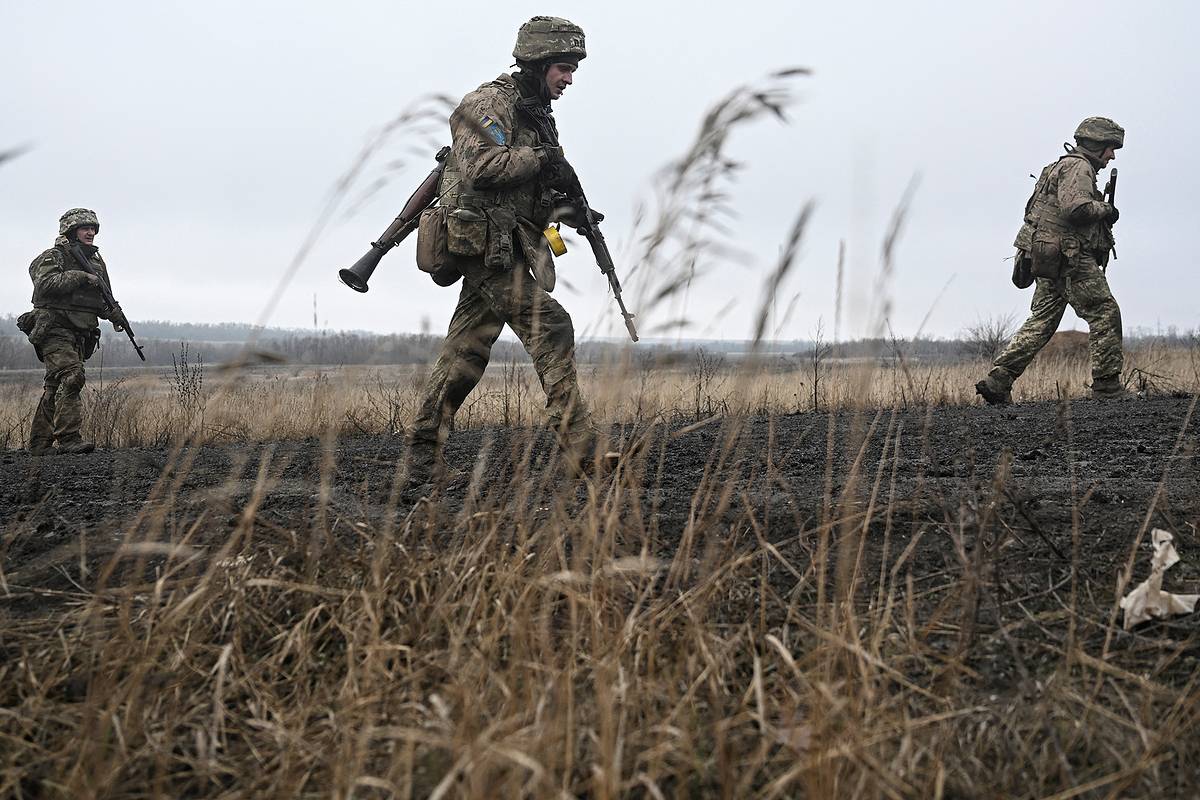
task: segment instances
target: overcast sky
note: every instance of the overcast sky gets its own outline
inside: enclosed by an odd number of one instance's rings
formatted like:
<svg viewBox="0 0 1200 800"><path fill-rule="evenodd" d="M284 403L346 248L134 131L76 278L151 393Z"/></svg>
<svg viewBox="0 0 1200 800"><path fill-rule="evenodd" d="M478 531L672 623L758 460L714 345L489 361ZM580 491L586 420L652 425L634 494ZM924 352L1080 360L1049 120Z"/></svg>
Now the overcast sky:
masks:
<svg viewBox="0 0 1200 800"><path fill-rule="evenodd" d="M689 334L742 339L752 334L762 283L803 203L817 203L799 261L780 297L801 296L791 318L774 327L777 338L809 338L820 319L832 329L838 241L848 242L848 287L843 336L865 334L888 220L913 178L919 180L896 256L891 321L895 333L949 335L983 317L1026 311L1031 294L1009 284L1011 246L1035 173L1056 157L1083 116L1110 115L1128 130L1120 166L1118 259L1107 273L1127 326L1197 327L1200 280L1190 238L1196 224L1191 151L1197 128L1196 4L1180 2L881 3L737 2L713 12L694 2L416 3L352 0L333 2L60 2L6 2L0 12L0 74L4 74L0 151L29 142L30 152L0 167L0 314L28 309L30 260L53 242L59 215L70 206L93 207L102 219L101 246L130 319L256 322L335 185L379 128L423 95L438 91L457 98L507 69L517 27L535 13L567 16L585 28L589 56L555 110L565 147L598 209L622 271L629 272L635 206L653 193L656 171L687 148L707 107L729 91L785 66L810 66L787 126L765 119L735 133L731 151L746 164L734 192L736 244L756 257L712 270L688 294ZM362 255L431 166L428 140L396 137L366 165L350 202L381 174L392 180L349 215L345 205L302 263L267 323L311 327L315 295L320 326L381 331L443 331L458 296L414 270L412 238L386 258L365 296L337 284L336 271ZM584 335L622 335L621 326L585 244L558 261L562 282L556 293ZM662 308L639 321L647 329L679 312ZM634 280L628 304L640 311ZM1068 313L1065 327L1086 327Z"/></svg>

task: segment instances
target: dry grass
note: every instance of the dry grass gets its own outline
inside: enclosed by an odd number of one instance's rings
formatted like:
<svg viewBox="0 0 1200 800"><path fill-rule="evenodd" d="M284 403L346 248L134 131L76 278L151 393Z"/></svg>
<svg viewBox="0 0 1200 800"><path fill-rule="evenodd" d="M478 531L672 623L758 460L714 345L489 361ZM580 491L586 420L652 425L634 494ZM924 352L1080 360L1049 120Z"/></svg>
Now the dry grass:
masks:
<svg viewBox="0 0 1200 800"><path fill-rule="evenodd" d="M689 517L677 542L661 538L652 498L662 478L663 438L624 463L615 478L577 490L552 463L537 465L518 436L510 452L486 454L461 509L430 501L409 511L392 496L359 516L333 512L335 439L329 436L307 529L283 529L258 513L287 468L269 446L261 451L249 492L231 479L227 495L238 497L233 526L213 537L215 521L175 505L195 451L179 451L140 513L120 531L121 548L84 589L53 594L55 614L6 624L0 672L0 794L15 797L748 797L853 797L1078 796L1064 788L1094 786L1096 797L1179 791L1161 765L1196 728L1200 697L1194 685L1176 689L1109 663L1086 638L1106 629L1075 606L1025 617L999 631L977 630L975 605L989 603L988 559L1004 538L995 511L1009 480L1004 458L972 503L945 509L954 570L921 574L911 556L926 527L897 488L897 468L925 443L903 433L896 411L869 415L829 441L828 450L853 456L836 489L812 499L817 516L788 519L793 535L765 537L774 486L787 491L779 452L746 453L739 425L729 425L698 468ZM1030 632L1060 665L1051 677L996 701L979 695L971 660ZM513 458L503 481L482 479L486 460ZM1070 639L1040 637L1069 618L1081 620ZM1097 681L1124 699L1118 713L1096 697ZM10 599L40 595L36 587L12 587ZM931 591L944 600L934 607L920 603Z"/></svg>
<svg viewBox="0 0 1200 800"><path fill-rule="evenodd" d="M102 447L165 446L183 433L204 441L267 441L319 437L332 427L343 433L402 433L415 415L426 371L402 367L291 368L232 374L180 375L179 371L137 373L103 383L93 380L86 389L86 433ZM985 362L911 363L893 353L860 362L817 362L801 358L764 367L706 354L687 367L657 365L651 361L581 367L581 384L599 422L640 423L655 420L698 420L712 415L781 414L828 409L944 406L979 403L972 386L988 370ZM459 430L495 425L524 428L541 424L544 399L535 375L527 365L494 364L455 420ZM1146 348L1129 353L1126 382L1132 389L1153 394L1189 392L1199 389L1194 350ZM1021 402L1084 397L1091 380L1086 358L1038 358L1014 388L1014 400ZM0 384L0 447L24 447L40 389L31 373L27 382L10 381Z"/></svg>

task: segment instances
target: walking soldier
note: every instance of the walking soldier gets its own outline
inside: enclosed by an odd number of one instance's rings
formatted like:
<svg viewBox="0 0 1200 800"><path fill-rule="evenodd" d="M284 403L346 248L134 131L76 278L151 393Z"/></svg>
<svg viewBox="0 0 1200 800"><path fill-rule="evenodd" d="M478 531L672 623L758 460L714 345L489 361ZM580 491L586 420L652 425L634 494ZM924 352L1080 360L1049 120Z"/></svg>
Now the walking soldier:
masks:
<svg viewBox="0 0 1200 800"><path fill-rule="evenodd" d="M482 377L491 348L507 324L529 353L547 398L547 413L571 465L584 468L594 453L596 435L577 384L573 322L565 309L549 295L554 283L552 257L543 232L553 218L560 190L575 175L556 142L549 142L538 130L557 132L549 108L573 82L573 75L586 54L583 29L563 18L538 16L520 27L513 54L520 70L486 83L464 97L450 118L452 144L441 180L439 205L423 212L418 233L418 266L442 276L462 274L462 289L439 358L433 367L409 440L408 483L410 493L420 492L444 466L441 451L453 416Z"/></svg>
<svg viewBox="0 0 1200 800"><path fill-rule="evenodd" d="M1030 315L995 362L989 374L976 384L976 390L989 404L1000 405L1011 401L1011 386L1055 332L1068 304L1088 324L1093 396L1102 399L1120 397L1126 394L1120 378L1123 364L1121 312L1109 288L1104 269L1114 245L1112 226L1119 218L1119 210L1096 189L1096 173L1113 159L1124 143L1124 129L1105 117L1088 117L1075 130L1076 145L1055 162L1044 168L1026 207L1025 220L1015 243L1018 250L1013 280L1021 289L1036 281Z"/></svg>

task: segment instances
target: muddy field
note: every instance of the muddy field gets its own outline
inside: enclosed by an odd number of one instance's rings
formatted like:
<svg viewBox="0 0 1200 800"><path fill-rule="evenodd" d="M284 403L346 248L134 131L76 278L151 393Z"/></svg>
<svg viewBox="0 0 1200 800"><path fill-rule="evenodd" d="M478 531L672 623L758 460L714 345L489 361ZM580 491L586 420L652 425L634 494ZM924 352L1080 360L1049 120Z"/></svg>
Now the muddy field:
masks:
<svg viewBox="0 0 1200 800"><path fill-rule="evenodd" d="M1195 743L1200 617L1184 616L1124 632L1114 605L1123 572L1133 556L1133 582L1148 576L1150 528L1171 530L1183 561L1167 573L1165 587L1177 592L1200 592L1200 468L1192 400L1166 398L1125 402L1030 403L997 410L977 407L726 419L612 432L615 440L638 443L639 453L617 477L571 482L554 477L548 443L519 431L471 430L453 435L447 461L475 475L414 506L396 500L395 485L404 449L402 438L369 436L256 445L100 451L90 456L35 458L19 451L0 454L0 508L4 586L0 628L12 632L0 658L14 659L38 636L52 640L65 618L95 597L132 585L147 593L165 569L165 548L184 542L199 559L269 553L272 581L355 583L342 566L370 564L370 552L386 538L415 553L471 549L482 516L504 518L490 533L498 557L523 536L523 523L563 510L567 518L602 510L614 520L613 555L656 559L665 566L644 589L663 598L703 585L714 564L752 554L753 570L730 574L705 623L715 631L751 626L806 650L793 616L832 624L846 604L867 619L907 604L919 644L882 622L871 650L915 702L952 696L958 723L940 780L900 774L883 795L917 796L935 785L948 796L1042 796L1080 785L1084 796L1193 795L1200 784L1200 747ZM1028 739L1009 754L990 740L989 725ZM689 786L675 766L653 779L679 793ZM1078 701L1043 699L1055 681L1070 683ZM779 779L765 756L751 789ZM0 691L8 710L25 701L12 684ZM616 481L629 487L615 504L602 503ZM1150 727L1155 718L1171 720L1172 741ZM568 564L575 544L568 532L558 544ZM724 786L719 776L710 775L694 787ZM930 700L932 713L951 715L943 703Z"/></svg>

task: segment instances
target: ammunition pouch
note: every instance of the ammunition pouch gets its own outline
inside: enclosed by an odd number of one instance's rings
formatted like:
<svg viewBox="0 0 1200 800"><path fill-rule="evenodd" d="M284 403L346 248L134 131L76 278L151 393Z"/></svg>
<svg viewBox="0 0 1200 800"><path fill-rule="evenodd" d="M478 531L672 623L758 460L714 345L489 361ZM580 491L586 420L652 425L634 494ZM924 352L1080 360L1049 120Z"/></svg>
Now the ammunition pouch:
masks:
<svg viewBox="0 0 1200 800"><path fill-rule="evenodd" d="M514 245L513 238L516 225L516 215L512 210L501 207L487 209L488 227L486 249L484 255L484 262L486 266L496 269L507 269L513 265Z"/></svg>
<svg viewBox="0 0 1200 800"><path fill-rule="evenodd" d="M447 243L447 208L440 206L434 206L423 211L419 217L416 248L416 262L419 269L428 273L434 273L446 263L449 253Z"/></svg>
<svg viewBox="0 0 1200 800"><path fill-rule="evenodd" d="M1057 280L1062 274L1064 255L1062 247L1062 239L1054 232L1045 229L1035 231L1032 237L1030 254L1031 262L1031 273L1033 277Z"/></svg>
<svg viewBox="0 0 1200 800"><path fill-rule="evenodd" d="M419 218L416 260L419 269L429 274L436 284L444 287L452 285L461 277L461 273L453 261L448 246L448 227L449 209L443 206L434 206L424 211Z"/></svg>
<svg viewBox="0 0 1200 800"><path fill-rule="evenodd" d="M47 333L52 321L52 315L44 310L36 308L34 310L23 315L18 319L18 324L22 331L26 332L28 340L33 347L39 361L44 361L40 346L45 341Z"/></svg>
<svg viewBox="0 0 1200 800"><path fill-rule="evenodd" d="M1032 272L1032 260L1028 253L1024 250L1018 249L1014 258L1014 263L1012 277L1013 284L1019 289L1023 289L1027 288L1034 283L1034 276Z"/></svg>
<svg viewBox="0 0 1200 800"><path fill-rule="evenodd" d="M449 211L446 218L447 238L447 249L450 254L461 256L475 257L484 255L487 246L488 232L488 219L481 210L468 207L459 207Z"/></svg>

